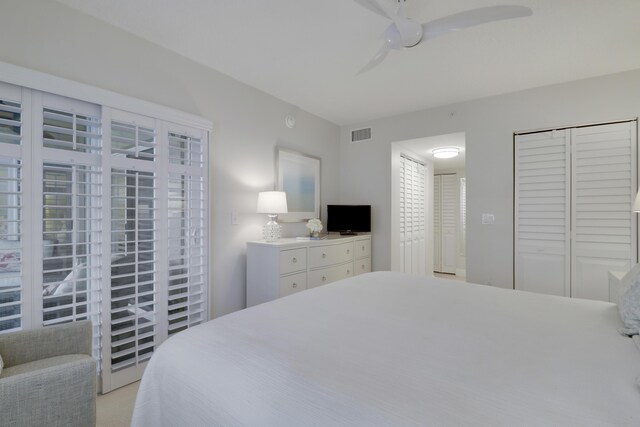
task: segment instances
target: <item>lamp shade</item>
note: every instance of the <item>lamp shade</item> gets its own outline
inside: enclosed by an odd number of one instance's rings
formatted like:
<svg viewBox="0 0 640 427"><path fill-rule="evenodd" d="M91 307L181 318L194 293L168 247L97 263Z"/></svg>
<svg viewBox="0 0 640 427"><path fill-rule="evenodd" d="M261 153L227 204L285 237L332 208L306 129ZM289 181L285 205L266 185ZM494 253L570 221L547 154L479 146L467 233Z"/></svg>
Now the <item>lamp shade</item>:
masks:
<svg viewBox="0 0 640 427"><path fill-rule="evenodd" d="M632 212L640 212L640 191L639 191L632 206Z"/></svg>
<svg viewBox="0 0 640 427"><path fill-rule="evenodd" d="M265 192L260 192L258 196L257 213L276 214L287 213L288 211L287 207L286 194L285 192L277 191L267 191Z"/></svg>

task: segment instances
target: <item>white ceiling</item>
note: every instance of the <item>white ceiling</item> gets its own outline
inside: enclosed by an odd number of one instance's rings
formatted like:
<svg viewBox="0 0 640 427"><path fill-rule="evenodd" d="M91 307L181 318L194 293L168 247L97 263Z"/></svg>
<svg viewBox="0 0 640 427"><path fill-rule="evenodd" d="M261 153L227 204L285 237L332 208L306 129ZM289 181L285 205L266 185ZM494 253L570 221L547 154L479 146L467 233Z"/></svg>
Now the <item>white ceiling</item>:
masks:
<svg viewBox="0 0 640 427"><path fill-rule="evenodd" d="M296 106L340 125L355 123L497 94L640 68L640 24L640 0L408 0L410 16L421 22L478 7L500 4L516 4L531 7L535 13L532 17L486 24L423 43L407 51L393 51L380 66L362 75L355 75L380 47L379 37L389 22L350 0L57 0L63 3L217 70Z"/></svg>

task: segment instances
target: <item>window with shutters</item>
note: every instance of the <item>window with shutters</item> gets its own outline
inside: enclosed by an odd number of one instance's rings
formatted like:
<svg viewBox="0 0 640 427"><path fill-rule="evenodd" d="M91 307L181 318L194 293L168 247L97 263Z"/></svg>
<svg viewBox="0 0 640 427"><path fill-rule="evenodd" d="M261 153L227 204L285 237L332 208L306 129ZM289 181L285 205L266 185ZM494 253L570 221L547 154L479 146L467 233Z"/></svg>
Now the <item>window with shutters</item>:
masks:
<svg viewBox="0 0 640 427"><path fill-rule="evenodd" d="M208 242L207 129L171 121L171 111L157 107L166 116L161 119L7 84L0 82L0 333L90 319L94 325L93 350L101 377L102 391L108 391L139 379L146 364L159 344L169 336L208 320ZM193 118L179 112L179 118L191 124Z"/></svg>
<svg viewBox="0 0 640 427"><path fill-rule="evenodd" d="M0 332L8 332L21 329L25 326L25 273L22 260L25 252L24 240L24 174L22 158L24 153L22 144L23 128L22 124L23 116L20 91L13 87L0 85Z"/></svg>
<svg viewBox="0 0 640 427"><path fill-rule="evenodd" d="M206 296L206 245L203 238L206 234L206 215L205 200L206 188L204 179L202 135L189 134L195 130L182 129L181 131L174 130L169 132L170 154L169 152L170 170L168 185L169 222L168 237L169 263L168 268L168 331L169 335L198 324L204 320Z"/></svg>
<svg viewBox="0 0 640 427"><path fill-rule="evenodd" d="M21 185L22 179L21 163L19 159L1 156L0 161L0 331L9 331L22 328L22 321L23 281L21 263L24 249L22 243L22 189Z"/></svg>

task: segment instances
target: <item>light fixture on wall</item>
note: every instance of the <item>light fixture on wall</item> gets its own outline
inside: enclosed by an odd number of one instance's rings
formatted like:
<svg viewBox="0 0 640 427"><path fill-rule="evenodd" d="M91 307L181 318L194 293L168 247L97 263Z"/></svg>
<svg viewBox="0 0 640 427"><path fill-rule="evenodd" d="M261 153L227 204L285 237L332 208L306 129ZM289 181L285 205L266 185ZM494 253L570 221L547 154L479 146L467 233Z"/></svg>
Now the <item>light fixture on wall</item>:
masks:
<svg viewBox="0 0 640 427"><path fill-rule="evenodd" d="M260 192L258 196L257 213L264 213L268 215L269 220L263 228L263 236L265 241L270 242L277 241L281 236L281 226L276 222L277 214L288 213L286 197L286 193L281 191L267 191L265 192Z"/></svg>
<svg viewBox="0 0 640 427"><path fill-rule="evenodd" d="M433 149L432 152L434 158L443 159L447 159L455 157L459 155L460 149L457 147L440 147Z"/></svg>
<svg viewBox="0 0 640 427"><path fill-rule="evenodd" d="M640 190L639 190L635 198L635 200L632 206L632 212L640 213Z"/></svg>

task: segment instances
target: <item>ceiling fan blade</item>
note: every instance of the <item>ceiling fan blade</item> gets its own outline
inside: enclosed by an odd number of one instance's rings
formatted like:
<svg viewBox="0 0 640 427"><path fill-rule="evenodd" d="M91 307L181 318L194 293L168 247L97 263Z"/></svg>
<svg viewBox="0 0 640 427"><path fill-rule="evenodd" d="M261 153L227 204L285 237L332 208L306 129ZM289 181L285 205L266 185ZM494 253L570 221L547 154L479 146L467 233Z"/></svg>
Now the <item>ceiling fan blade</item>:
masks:
<svg viewBox="0 0 640 427"><path fill-rule="evenodd" d="M363 74L372 69L381 63L386 57L390 51L392 49L388 43L384 43L382 47L370 61L355 75Z"/></svg>
<svg viewBox="0 0 640 427"><path fill-rule="evenodd" d="M422 24L423 30L423 41L446 35L452 32L495 21L524 17L532 15L533 11L528 7L513 5L501 5L478 8L451 15Z"/></svg>
<svg viewBox="0 0 640 427"><path fill-rule="evenodd" d="M396 15L394 8L388 3L388 0L353 0L357 3L363 7L379 15L389 19L395 19Z"/></svg>
<svg viewBox="0 0 640 427"><path fill-rule="evenodd" d="M386 18L390 18L375 0L353 0L358 4L374 13L375 13Z"/></svg>

